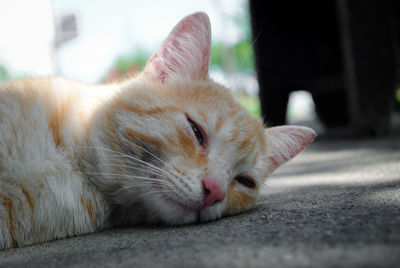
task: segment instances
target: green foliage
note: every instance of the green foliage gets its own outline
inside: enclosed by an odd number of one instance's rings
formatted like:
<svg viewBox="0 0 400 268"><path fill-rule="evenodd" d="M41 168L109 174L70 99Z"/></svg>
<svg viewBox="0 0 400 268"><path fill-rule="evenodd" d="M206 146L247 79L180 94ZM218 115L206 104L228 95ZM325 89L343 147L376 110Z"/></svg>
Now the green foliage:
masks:
<svg viewBox="0 0 400 268"><path fill-rule="evenodd" d="M21 73L11 73L7 68L5 65L0 63L0 82L5 82L5 81L22 79L30 77L33 77L28 73L23 72Z"/></svg>
<svg viewBox="0 0 400 268"><path fill-rule="evenodd" d="M229 46L221 42L213 42L211 50L210 61L211 67L216 67L228 71L236 72L237 71L242 72L251 71L254 67L254 60L253 49L251 45L250 40L244 39L239 42L233 45L234 46ZM231 57L231 59L227 58Z"/></svg>
<svg viewBox="0 0 400 268"><path fill-rule="evenodd" d="M7 69L4 65L0 64L0 82L3 82L11 79L11 75L9 73Z"/></svg>
<svg viewBox="0 0 400 268"><path fill-rule="evenodd" d="M150 56L150 53L143 49L139 49L134 52L129 54L125 54L118 56L113 65L117 72L122 75L127 73L128 69L134 67L139 69L143 69L145 67L146 63Z"/></svg>
<svg viewBox="0 0 400 268"><path fill-rule="evenodd" d="M253 48L251 42L251 28L249 15L247 3L245 5L241 11L230 18L230 20L240 28L242 33L242 37L237 43L232 45L228 45L220 41L214 41L212 44L210 62L211 67L216 67L224 70L228 72L246 72L250 71L254 69L254 57Z"/></svg>
<svg viewBox="0 0 400 268"><path fill-rule="evenodd" d="M253 49L249 39L246 39L241 41L234 46L234 54L236 59L238 71L248 71L254 69L254 60Z"/></svg>
<svg viewBox="0 0 400 268"><path fill-rule="evenodd" d="M231 45L226 44L220 41L214 41L212 44L210 60L211 68L218 68L223 70L226 72L251 72L254 68L254 55L251 38L252 38L250 21L247 1L241 11L230 18L241 30L242 34L242 38L235 44ZM258 96L249 95L243 92L236 92L235 97L240 104L253 115L257 117L261 117L261 106Z"/></svg>
<svg viewBox="0 0 400 268"><path fill-rule="evenodd" d="M223 63L223 48L224 46L222 42L213 42L212 45L211 49L210 62L211 67L216 67L223 68L224 64Z"/></svg>
<svg viewBox="0 0 400 268"><path fill-rule="evenodd" d="M261 116L261 107L259 98L256 96L249 95L244 93L236 93L235 96L236 100L251 114L254 116L259 117Z"/></svg>

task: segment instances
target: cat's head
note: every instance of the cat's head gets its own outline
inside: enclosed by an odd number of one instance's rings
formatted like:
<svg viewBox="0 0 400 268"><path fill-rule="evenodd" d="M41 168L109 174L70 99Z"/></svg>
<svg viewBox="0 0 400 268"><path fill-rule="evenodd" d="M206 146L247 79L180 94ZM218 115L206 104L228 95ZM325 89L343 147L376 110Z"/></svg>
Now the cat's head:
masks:
<svg viewBox="0 0 400 268"><path fill-rule="evenodd" d="M99 135L97 142L103 144L104 150L98 149L98 165L103 177L97 179L97 183L110 197L112 201L126 209L125 213L129 221L165 222L171 224L179 224L213 220L222 216L243 212L254 207L262 185L269 174L302 150L312 141L315 135L313 130L303 127L288 126L265 128L261 120L251 116L234 100L229 90L209 79L208 70L210 51L210 25L207 15L203 13L195 13L184 18L172 31L159 49L149 60L145 69L139 76L123 84L123 89L107 108L106 115L99 127L105 135Z"/></svg>

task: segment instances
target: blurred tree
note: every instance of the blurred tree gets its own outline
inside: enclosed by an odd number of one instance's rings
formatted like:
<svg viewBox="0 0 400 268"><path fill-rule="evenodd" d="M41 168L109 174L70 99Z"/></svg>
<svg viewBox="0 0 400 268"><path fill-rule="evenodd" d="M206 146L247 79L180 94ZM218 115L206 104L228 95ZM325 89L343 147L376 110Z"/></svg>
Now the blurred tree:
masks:
<svg viewBox="0 0 400 268"><path fill-rule="evenodd" d="M223 68L223 50L224 44L221 42L213 42L212 45L210 59L210 63L211 67Z"/></svg>
<svg viewBox="0 0 400 268"><path fill-rule="evenodd" d="M27 78L33 76L28 73L20 72L22 73L12 73L7 69L6 65L0 63L0 82L4 82L10 80L15 80Z"/></svg>
<svg viewBox="0 0 400 268"><path fill-rule="evenodd" d="M234 94L235 97L238 101L248 112L254 116L258 117L261 116L261 108L259 100L260 99L256 96L247 94L243 92L236 92L238 93Z"/></svg>
<svg viewBox="0 0 400 268"><path fill-rule="evenodd" d="M223 70L223 72L233 76L237 75L238 72L252 74L254 71L254 54L252 44L252 36L248 3L244 2L245 6L235 14L227 19L232 21L240 30L241 36L237 42L233 44L224 43L223 41L217 40L212 43L210 62L211 69L215 68L218 69ZM261 116L261 108L258 96L257 95L247 94L239 84L235 89L239 91L234 92L235 97L239 102L243 106L254 116Z"/></svg>
<svg viewBox="0 0 400 268"><path fill-rule="evenodd" d="M145 66L148 59L150 58L151 54L143 48L135 49L135 52L132 53L122 54L116 58L111 68L102 80L102 81L107 82L111 82L122 78L126 76L134 75L142 70Z"/></svg>
<svg viewBox="0 0 400 268"><path fill-rule="evenodd" d="M236 72L249 72L254 70L254 55L251 41L252 37L250 19L248 9L248 2L244 2L245 6L237 13L227 19L231 20L240 29L241 37L234 45L230 45L218 40L213 42L212 45L210 63L211 67L219 68L229 73Z"/></svg>
<svg viewBox="0 0 400 268"><path fill-rule="evenodd" d="M0 64L0 82L6 81L11 79L11 77L7 69L4 65Z"/></svg>
<svg viewBox="0 0 400 268"><path fill-rule="evenodd" d="M237 43L234 47L234 53L236 60L238 66L237 66L239 71L249 71L254 69L254 58L252 46L250 40L251 39L245 39Z"/></svg>
<svg viewBox="0 0 400 268"><path fill-rule="evenodd" d="M213 42L211 51L210 62L211 67L214 67L222 69L228 72L246 72L254 70L254 59L253 50L251 44L250 39L242 39L237 43L232 46L227 45L220 41Z"/></svg>
<svg viewBox="0 0 400 268"><path fill-rule="evenodd" d="M139 70L143 69L145 66L147 61L150 56L150 53L143 49L140 49L135 52L130 54L124 55L120 55L116 60L114 64L118 73L122 75L127 73L128 71L134 67L135 67Z"/></svg>

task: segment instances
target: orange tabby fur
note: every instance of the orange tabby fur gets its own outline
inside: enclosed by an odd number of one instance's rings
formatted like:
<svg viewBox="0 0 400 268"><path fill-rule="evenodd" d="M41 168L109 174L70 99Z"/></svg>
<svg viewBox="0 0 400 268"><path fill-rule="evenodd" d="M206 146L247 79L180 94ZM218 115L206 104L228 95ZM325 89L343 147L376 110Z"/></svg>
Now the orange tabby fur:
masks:
<svg viewBox="0 0 400 268"><path fill-rule="evenodd" d="M243 212L254 207L262 184L272 171L298 153L313 140L315 133L308 128L288 126L265 129L260 119L250 116L233 98L229 90L207 78L210 47L210 27L207 14L195 13L185 18L175 27L161 47L149 61L144 71L136 77L108 85L91 85L56 77L28 79L0 84L0 249L20 246L142 222L163 222L169 224L181 224L214 220L223 216Z"/></svg>

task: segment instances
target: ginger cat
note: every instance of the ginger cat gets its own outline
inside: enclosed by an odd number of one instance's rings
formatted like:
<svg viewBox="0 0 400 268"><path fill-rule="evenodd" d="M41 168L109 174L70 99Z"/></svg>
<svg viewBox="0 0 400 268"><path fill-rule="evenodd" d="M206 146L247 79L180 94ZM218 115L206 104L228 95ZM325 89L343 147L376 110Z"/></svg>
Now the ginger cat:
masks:
<svg viewBox="0 0 400 268"><path fill-rule="evenodd" d="M230 91L208 78L210 47L210 24L206 13L196 13L186 17L177 24L158 50L149 60L144 71L135 77L110 85L89 85L57 77L37 78L0 84L0 250L94 232L113 227L129 225L139 222L149 223L184 224L214 220L223 216L244 212L254 207L262 184L271 172L305 148L315 137L314 131L306 127L288 126L265 128L260 120L249 115L233 98Z"/></svg>

